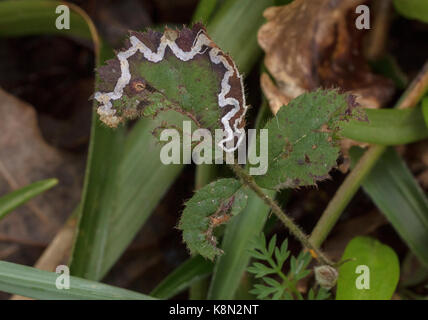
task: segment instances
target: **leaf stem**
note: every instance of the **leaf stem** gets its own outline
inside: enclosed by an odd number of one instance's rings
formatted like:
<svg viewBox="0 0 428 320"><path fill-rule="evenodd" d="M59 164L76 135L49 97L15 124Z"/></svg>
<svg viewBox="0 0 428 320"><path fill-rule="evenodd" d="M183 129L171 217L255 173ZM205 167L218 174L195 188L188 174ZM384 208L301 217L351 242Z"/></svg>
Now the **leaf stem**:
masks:
<svg viewBox="0 0 428 320"><path fill-rule="evenodd" d="M234 163L230 165L235 174L241 179L242 183L252 189L260 199L262 199L272 210L272 211L278 218L286 227L301 243L305 247L315 253L316 259L322 264L333 266L335 264L326 257L324 253L314 245L312 243L308 238L308 236L303 232L299 226L294 223L292 219L285 214L278 204L274 200L264 193L262 189L255 182L253 177L246 172L239 164Z"/></svg>
<svg viewBox="0 0 428 320"><path fill-rule="evenodd" d="M336 223L345 208L358 190L364 179L370 172L373 167L384 152L387 147L379 145L373 145L368 149L360 160L346 178L328 205L314 229L309 239L310 242L317 247L320 246ZM428 60L418 75L413 81L397 103L395 108L402 109L415 106L425 94L428 88Z"/></svg>

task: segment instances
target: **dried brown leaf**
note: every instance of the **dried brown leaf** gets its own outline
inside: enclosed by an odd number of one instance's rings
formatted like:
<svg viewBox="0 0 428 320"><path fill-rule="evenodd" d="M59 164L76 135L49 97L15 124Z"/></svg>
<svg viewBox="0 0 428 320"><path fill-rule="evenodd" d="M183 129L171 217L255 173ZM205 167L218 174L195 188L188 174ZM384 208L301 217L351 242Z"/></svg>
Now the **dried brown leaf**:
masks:
<svg viewBox="0 0 428 320"><path fill-rule="evenodd" d="M36 114L32 107L0 89L0 126L1 130L0 141L0 195L3 195L15 189L39 180L55 177L59 179L59 185L37 197L19 208L0 221L0 251L4 252L8 248L18 245L20 250L15 250L5 258L17 262L32 264L44 247L48 244L65 220L76 206L80 198L80 194L84 169L84 160L60 151L47 144L43 139L38 126Z"/></svg>
<svg viewBox="0 0 428 320"><path fill-rule="evenodd" d="M362 53L364 30L358 30L355 26L355 9L359 4L368 3L364 0L295 0L289 5L268 8L263 14L269 21L259 29L258 40L260 45L266 53L265 65L275 80L278 87L274 88L262 77L262 86L271 103L273 111L277 110L278 101L294 98L306 91L310 91L320 87L329 88L338 87L357 96L357 102L365 107L378 108L384 105L392 96L394 89L391 81L380 76L372 73ZM275 94L279 90L280 94Z"/></svg>

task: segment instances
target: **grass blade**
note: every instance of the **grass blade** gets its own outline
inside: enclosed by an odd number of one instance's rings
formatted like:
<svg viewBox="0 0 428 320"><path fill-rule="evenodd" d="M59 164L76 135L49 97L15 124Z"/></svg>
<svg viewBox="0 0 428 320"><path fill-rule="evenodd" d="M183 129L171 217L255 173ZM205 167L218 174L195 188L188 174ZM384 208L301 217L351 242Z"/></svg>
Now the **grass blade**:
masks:
<svg viewBox="0 0 428 320"><path fill-rule="evenodd" d="M365 179L363 183L363 188L377 206L387 218L403 240L424 265L428 266L428 199L407 167L405 163L393 149L388 149L375 166L371 172ZM354 161L361 155L361 149L352 148L351 153Z"/></svg>
<svg viewBox="0 0 428 320"><path fill-rule="evenodd" d="M210 22L208 26L208 32L213 39L225 52L229 52L239 68L240 72L248 73L251 68L261 55L261 50L257 42L257 31L264 21L262 14L267 7L274 5L274 0L226 0Z"/></svg>
<svg viewBox="0 0 428 320"><path fill-rule="evenodd" d="M211 274L214 264L198 255L191 258L184 262L163 280L151 293L152 296L162 299L168 299L174 296L188 288L195 283Z"/></svg>
<svg viewBox="0 0 428 320"><path fill-rule="evenodd" d="M84 187L78 218L77 232L75 238L70 264L72 274L80 277L95 280L99 280L102 276L102 269L105 250L106 237L108 236L108 229L109 219L114 209L114 203L117 197L115 191L111 182L115 180L117 176L119 159L124 139L124 130L113 131L102 125L94 113L92 123L92 129Z"/></svg>
<svg viewBox="0 0 428 320"><path fill-rule="evenodd" d="M428 97L425 97L422 101L422 107L423 117L426 125L428 128Z"/></svg>
<svg viewBox="0 0 428 320"><path fill-rule="evenodd" d="M357 121L351 121L344 124L344 128L342 132L342 135L353 140L382 145L397 145L410 143L424 139L428 137L428 129L424 121L421 108L411 108L407 109L366 109L369 122Z"/></svg>
<svg viewBox="0 0 428 320"><path fill-rule="evenodd" d="M1 219L18 207L31 199L56 185L59 181L56 179L48 179L39 181L26 186L12 192L0 198L0 219Z"/></svg>
<svg viewBox="0 0 428 320"><path fill-rule="evenodd" d="M70 266L73 275L95 280L101 279L109 270L121 255L145 222L182 169L183 165L163 165L159 159L160 147L151 133L158 123L163 120L167 120L168 114L156 121L148 119L141 119L134 127L129 134L125 136L124 129L114 130L107 128L99 122L95 114L89 155L87 173L83 195L81 216ZM108 52L100 55L109 56Z"/></svg>
<svg viewBox="0 0 428 320"><path fill-rule="evenodd" d="M103 251L103 258L99 261L89 253L80 261L85 265L88 272L92 272L90 266L85 263L85 259L90 259L99 268L99 272L94 279L101 279L120 256L151 214L183 168L183 165L163 165L160 160L160 146L152 135L152 131L156 125L152 119L141 119L127 137L123 149L123 154L118 167L117 179L115 183L115 201L112 205L114 209L104 227L107 231ZM159 121L168 121L168 116L175 116L172 114L163 116ZM108 201L109 197L106 193L103 198ZM102 245L102 239L95 240ZM101 212L95 213L102 216Z"/></svg>
<svg viewBox="0 0 428 320"><path fill-rule="evenodd" d="M18 1L0 1L0 37L12 37L47 34L55 34L89 40L93 38L92 29L94 25L88 25L88 16L82 16L82 12L73 4L62 1L36 0L22 0ZM54 11L59 4L64 4L70 7L70 29L57 29L55 23L59 15ZM79 12L74 11L77 9Z"/></svg>
<svg viewBox="0 0 428 320"><path fill-rule="evenodd" d="M220 2L220 0L200 0L196 9L193 15L192 20L194 22L202 22L206 24L215 11L215 9L219 6Z"/></svg>
<svg viewBox="0 0 428 320"><path fill-rule="evenodd" d="M60 290L56 288L57 273L45 271L22 265L0 261L0 291L24 296L36 299L71 299L106 299L110 300L117 299L121 299L144 300L153 299L152 297L135 292L92 281L70 276L70 288Z"/></svg>

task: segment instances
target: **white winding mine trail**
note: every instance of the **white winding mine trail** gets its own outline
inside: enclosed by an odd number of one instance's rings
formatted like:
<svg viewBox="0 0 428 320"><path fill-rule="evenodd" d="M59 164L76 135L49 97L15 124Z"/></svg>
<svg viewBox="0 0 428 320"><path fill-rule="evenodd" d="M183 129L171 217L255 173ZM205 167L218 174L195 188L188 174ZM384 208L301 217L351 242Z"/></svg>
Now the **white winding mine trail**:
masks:
<svg viewBox="0 0 428 320"><path fill-rule="evenodd" d="M162 61L165 55L166 48L169 47L175 56L182 61L190 61L198 54L203 54L202 48L204 46L208 47L210 59L212 63L218 64L222 63L227 70L221 82L221 91L218 95L218 104L222 108L228 105L235 106L220 119L227 137L220 141L218 146L227 152L233 152L238 148L245 136L245 130L238 127L245 115L247 107L245 101L245 96L243 86L243 80L234 63L231 65L227 59L222 55L222 51L218 48L213 46L212 40L205 34L203 30L200 30L195 38L194 42L190 51L186 52L181 49L175 41L174 36L167 36L165 32L161 39L160 44L156 52L151 50L135 36L130 36L131 47L125 51L120 52L116 55L120 63L121 75L117 81L113 92L96 92L94 98L102 104L97 110L98 114L103 117L108 117L113 124L117 125L120 121L119 117L115 116L116 111L112 106L112 100L116 100L122 97L124 88L128 85L131 79L131 75L129 69L128 59L138 51L140 51L148 61L155 63ZM235 72L240 81L242 92L242 99L243 103L242 107L237 99L231 97L225 98L230 91L231 87L229 83L230 78ZM230 148L225 147L227 142L234 141L235 133L238 138L237 144ZM231 119L243 108L244 111L241 116L231 125Z"/></svg>

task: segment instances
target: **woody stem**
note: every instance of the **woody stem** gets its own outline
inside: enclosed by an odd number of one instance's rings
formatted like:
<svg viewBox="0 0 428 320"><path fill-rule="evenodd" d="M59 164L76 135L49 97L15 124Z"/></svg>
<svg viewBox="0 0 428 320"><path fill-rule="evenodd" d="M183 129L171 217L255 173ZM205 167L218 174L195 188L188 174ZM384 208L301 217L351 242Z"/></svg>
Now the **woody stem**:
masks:
<svg viewBox="0 0 428 320"><path fill-rule="evenodd" d="M258 197L264 201L266 205L270 207L272 211L284 225L301 243L305 248L309 249L312 254L321 264L326 265L334 266L334 262L333 262L318 248L312 244L308 237L297 224L294 223L292 219L288 216L274 200L264 193L262 189L258 186L253 177L246 172L240 165L235 163L230 166L235 174L239 177L243 184L247 186L255 192Z"/></svg>

